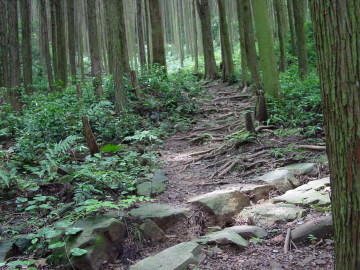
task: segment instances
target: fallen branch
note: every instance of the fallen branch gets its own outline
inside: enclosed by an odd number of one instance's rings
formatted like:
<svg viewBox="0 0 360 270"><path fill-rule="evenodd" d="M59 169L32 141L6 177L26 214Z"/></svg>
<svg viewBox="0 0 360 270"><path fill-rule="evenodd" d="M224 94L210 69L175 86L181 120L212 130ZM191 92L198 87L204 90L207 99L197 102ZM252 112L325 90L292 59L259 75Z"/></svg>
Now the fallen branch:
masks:
<svg viewBox="0 0 360 270"><path fill-rule="evenodd" d="M259 126L255 128L255 132L260 132L261 130L268 129L276 129L277 127L273 125L268 125L270 126Z"/></svg>
<svg viewBox="0 0 360 270"><path fill-rule="evenodd" d="M326 146L310 145L298 145L294 147L299 148L314 150L326 150Z"/></svg>

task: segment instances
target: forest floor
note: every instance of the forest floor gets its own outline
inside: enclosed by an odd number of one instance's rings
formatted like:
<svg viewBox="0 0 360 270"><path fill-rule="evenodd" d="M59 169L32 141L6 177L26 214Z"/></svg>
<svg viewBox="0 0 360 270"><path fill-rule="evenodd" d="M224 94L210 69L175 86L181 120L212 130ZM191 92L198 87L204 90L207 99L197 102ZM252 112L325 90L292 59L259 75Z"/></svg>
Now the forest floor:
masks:
<svg viewBox="0 0 360 270"><path fill-rule="evenodd" d="M244 113L255 105L250 92L241 91L235 86L227 86L214 83L206 86L210 95L202 105L202 110L197 122L188 130L177 134L167 139L162 150L160 159L170 181L165 192L155 198L157 203L189 207L188 199L192 197L219 189L229 184L249 183L251 179L259 175L290 164L305 162L318 162L325 157L325 151L309 150L297 148L296 145L305 145L314 144L314 138L306 138L298 132L277 131L266 129L262 130L255 138L250 138L237 146L226 144L229 136L236 137L236 132L245 129L244 118ZM299 224L329 214L327 210L308 207L306 216L284 224L277 224L265 228L270 234L260 241L250 241L248 248L241 252L235 245L220 246L218 252L213 252L212 246L204 246L204 251L207 256L196 269L228 270L237 269L333 269L333 241L329 239L320 239L304 244L298 244L296 249L292 249L285 255L283 249L287 228L294 228ZM167 237L165 241L128 245L129 249L127 255L132 254L132 263L161 251L178 243L193 240L200 236L205 234L206 228L213 226L227 227L237 225L252 225L250 220L234 219L222 219L208 214L190 205L192 213L185 222L180 223L166 231ZM301 184L330 175L327 166L320 163L317 176L312 178L305 176L300 178ZM116 262L107 269L126 269ZM270 195L270 199L282 193L274 190ZM316 142L324 142L321 135Z"/></svg>

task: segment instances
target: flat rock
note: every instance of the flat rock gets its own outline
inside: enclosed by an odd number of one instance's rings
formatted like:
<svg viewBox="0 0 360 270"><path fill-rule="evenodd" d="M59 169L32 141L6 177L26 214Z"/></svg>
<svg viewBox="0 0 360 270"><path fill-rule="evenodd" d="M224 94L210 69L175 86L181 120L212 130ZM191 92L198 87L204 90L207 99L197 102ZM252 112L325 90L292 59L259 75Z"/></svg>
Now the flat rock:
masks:
<svg viewBox="0 0 360 270"><path fill-rule="evenodd" d="M284 194L280 196L276 197L271 200L274 202L285 202L300 205L318 204L319 205L330 205L330 197L329 193L330 189L330 178L324 178L317 180L311 181L306 184L300 186L293 190L289 190Z"/></svg>
<svg viewBox="0 0 360 270"><path fill-rule="evenodd" d="M318 175L317 165L314 163L300 163L296 164L293 164L280 168L286 170L293 172L294 174L301 175L305 175L314 176Z"/></svg>
<svg viewBox="0 0 360 270"><path fill-rule="evenodd" d="M267 236L268 234L265 230L258 226L241 225L239 226L235 226L224 229L224 231L230 231L235 233L247 239L255 237L256 238L262 238Z"/></svg>
<svg viewBox="0 0 360 270"><path fill-rule="evenodd" d="M146 238L151 240L158 241L164 238L165 234L165 232L159 227L150 219L146 219L143 224L140 225L140 230L144 236Z"/></svg>
<svg viewBox="0 0 360 270"><path fill-rule="evenodd" d="M137 194L143 196L147 196L149 197L153 195L157 195L165 191L166 190L166 186L164 183L160 182L147 181L142 183L141 183L136 186L137 190Z"/></svg>
<svg viewBox="0 0 360 270"><path fill-rule="evenodd" d="M269 199L269 193L273 188L273 186L269 185L263 185L249 184L245 184L241 187L240 191L248 196L249 196L250 200L256 203L257 202L260 200L265 200Z"/></svg>
<svg viewBox="0 0 360 270"><path fill-rule="evenodd" d="M196 264L199 262L201 255L201 245L194 242L185 242L169 248L155 255L156 256L149 257L140 261L134 265L130 266L129 270L187 270L190 264Z"/></svg>
<svg viewBox="0 0 360 270"><path fill-rule="evenodd" d="M286 192L286 191L294 188L300 185L300 183L298 179L296 179L294 173L287 170L279 169L265 174L259 177L254 179L254 181L264 182L275 187L277 189L281 191Z"/></svg>
<svg viewBox="0 0 360 270"><path fill-rule="evenodd" d="M312 235L318 238L318 239L326 237L332 236L333 232L333 227L332 216L324 216L326 217L321 217L310 221L303 224L298 227L291 232L291 237L294 242L297 242L308 241L308 235Z"/></svg>
<svg viewBox="0 0 360 270"><path fill-rule="evenodd" d="M163 229L167 228L173 224L186 217L190 210L186 208L177 208L171 205L160 204L150 203L141 204L139 208L136 208L130 211L130 215L138 217L142 219L150 219L156 223L159 227Z"/></svg>
<svg viewBox="0 0 360 270"><path fill-rule="evenodd" d="M244 207L250 204L249 198L237 189L235 188L228 188L230 189L216 190L212 192L197 196L188 200L188 202L201 206L204 210L212 214L221 216L234 214L241 211Z"/></svg>
<svg viewBox="0 0 360 270"><path fill-rule="evenodd" d="M196 240L195 241L202 244L219 244L217 245L233 244L242 249L246 248L248 244L246 240L242 237L236 233L230 230L221 230L223 231L214 232L200 237Z"/></svg>
<svg viewBox="0 0 360 270"><path fill-rule="evenodd" d="M284 203L276 204L267 203L263 204L252 206L254 207L244 209L240 214L241 217L246 217L252 219L255 224L260 226L265 225L270 226L278 222L281 223L294 220L303 216L306 215L306 211L297 206L290 204L282 204Z"/></svg>

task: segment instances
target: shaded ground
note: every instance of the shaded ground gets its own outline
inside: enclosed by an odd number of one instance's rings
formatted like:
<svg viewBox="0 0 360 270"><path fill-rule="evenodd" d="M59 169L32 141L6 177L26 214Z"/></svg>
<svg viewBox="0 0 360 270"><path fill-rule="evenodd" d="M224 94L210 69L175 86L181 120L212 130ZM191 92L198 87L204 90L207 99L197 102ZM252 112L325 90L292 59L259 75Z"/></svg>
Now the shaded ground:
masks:
<svg viewBox="0 0 360 270"><path fill-rule="evenodd" d="M191 197L218 189L227 184L240 183L247 183L255 176L289 164L321 160L325 154L325 151L304 150L295 146L313 144L300 134L301 130L292 132L288 130L278 131L267 129L262 130L256 138L251 138L239 144L229 146L229 136L236 137L244 127L243 121L245 112L253 107L254 101L250 93L242 93L234 87L225 87L221 85L207 86L212 97L203 105L202 116L191 128L168 139L165 143L160 160L164 162L163 166L170 180L167 191L156 197L157 202L178 205L189 205L185 202ZM285 255L283 251L284 241L287 228L293 228L307 221L330 213L318 212L311 208L307 210L308 216L287 224L278 224L265 229L271 232L264 240L256 240L244 251L239 251L235 246L220 246L221 250L214 251L211 246L205 246L206 259L196 269L301 269L333 269L333 241L324 239L313 239L306 244L298 246ZM194 208L192 214L187 221L167 231L168 237L164 243L149 243L142 246L136 246L136 260L147 257L175 244L193 239L204 234L207 227L217 225L223 227L250 223L246 220L220 220ZM314 178L304 177L300 179L302 183L327 176L329 171L325 165L320 165L318 175ZM278 195L279 191L274 191L271 197ZM321 138L317 138L315 143L322 142Z"/></svg>

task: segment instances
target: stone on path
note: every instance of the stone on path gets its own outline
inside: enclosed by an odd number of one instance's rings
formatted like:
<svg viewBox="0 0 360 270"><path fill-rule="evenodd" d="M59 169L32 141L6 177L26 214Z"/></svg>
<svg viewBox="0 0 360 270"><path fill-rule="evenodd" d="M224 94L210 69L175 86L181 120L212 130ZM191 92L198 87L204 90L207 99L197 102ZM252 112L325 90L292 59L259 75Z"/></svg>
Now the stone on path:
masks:
<svg viewBox="0 0 360 270"><path fill-rule="evenodd" d="M169 248L153 256L147 258L140 261L134 265L130 266L129 270L187 270L190 264L197 264L201 259L201 245L194 242L185 242Z"/></svg>
<svg viewBox="0 0 360 270"><path fill-rule="evenodd" d="M245 195L236 188L229 188L231 189L216 190L212 192L197 196L192 198L188 200L188 202L201 206L204 210L212 214L221 216L234 214L241 211L244 207L250 204L248 196Z"/></svg>
<svg viewBox="0 0 360 270"><path fill-rule="evenodd" d="M142 183L141 183L136 186L137 192L138 195L143 196L151 197L153 195L157 195L161 193L166 190L166 186L164 183L158 182L147 181Z"/></svg>
<svg viewBox="0 0 360 270"><path fill-rule="evenodd" d="M275 204L267 203L263 204L252 206L254 207L244 209L240 214L240 217L249 218L258 226L265 225L270 226L278 222L284 222L291 221L306 215L306 211L297 206L290 204Z"/></svg>
<svg viewBox="0 0 360 270"><path fill-rule="evenodd" d="M112 261L120 251L119 248L126 235L126 229L124 224L117 219L102 215L90 217L78 221L71 227L83 229L79 233L71 237L66 246L67 251L66 254L70 254L70 249L77 248L88 250L86 254L79 256L64 255L64 259L69 256L71 265L66 265L71 268L92 270L99 270L104 261ZM63 254L66 252L63 247L59 252ZM65 259L65 264L69 264L69 260Z"/></svg>
<svg viewBox="0 0 360 270"><path fill-rule="evenodd" d="M242 237L236 233L230 230L221 230L223 231L214 232L200 237L195 241L202 244L219 244L217 245L233 244L242 249L246 248L248 244L246 240Z"/></svg>
<svg viewBox="0 0 360 270"><path fill-rule="evenodd" d="M160 228L150 219L146 219L143 224L140 225L140 230L144 236L146 238L151 240L158 241L163 239L165 235L165 232Z"/></svg>
<svg viewBox="0 0 360 270"><path fill-rule="evenodd" d="M330 178L324 178L317 180L311 181L306 184L300 186L293 190L289 190L284 194L280 196L276 197L271 200L274 202L285 202L300 205L318 204L319 205L330 205L330 193L329 195L330 187Z"/></svg>
<svg viewBox="0 0 360 270"><path fill-rule="evenodd" d="M265 230L260 227L256 226L242 225L238 226L236 226L225 228L224 231L230 231L235 233L243 237L248 239L253 237L258 238L262 238L267 236L268 234Z"/></svg>
<svg viewBox="0 0 360 270"><path fill-rule="evenodd" d="M308 222L301 225L295 229L291 232L291 237L294 242L308 241L308 235L312 235L318 238L318 239L329 236L332 236L333 232L333 229L332 216L324 216Z"/></svg>
<svg viewBox="0 0 360 270"><path fill-rule="evenodd" d="M168 179L164 170L159 169L154 171L154 174L152 178L152 182L162 183L165 184L163 183L168 183L169 181L169 179Z"/></svg>
<svg viewBox="0 0 360 270"><path fill-rule="evenodd" d="M287 170L293 172L294 174L301 175L305 175L314 176L318 175L317 165L314 163L299 163L297 164L292 164L279 169L282 169Z"/></svg>
<svg viewBox="0 0 360 270"><path fill-rule="evenodd" d="M285 192L288 190L292 189L300 185L300 183L298 179L296 179L294 173L287 170L279 169L265 174L259 177L254 179L256 181L264 182L273 186L279 190Z"/></svg>
<svg viewBox="0 0 360 270"><path fill-rule="evenodd" d="M243 184L240 190L243 193L249 196L250 200L256 203L257 202L260 200L265 199L265 200L269 199L269 192L274 188L270 185L263 185L247 184Z"/></svg>
<svg viewBox="0 0 360 270"><path fill-rule="evenodd" d="M139 208L136 208L130 211L130 214L141 219L150 219L156 223L160 228L165 229L174 224L180 220L186 217L190 210L186 208L177 208L171 205L160 204L150 203L145 203L141 204Z"/></svg>

